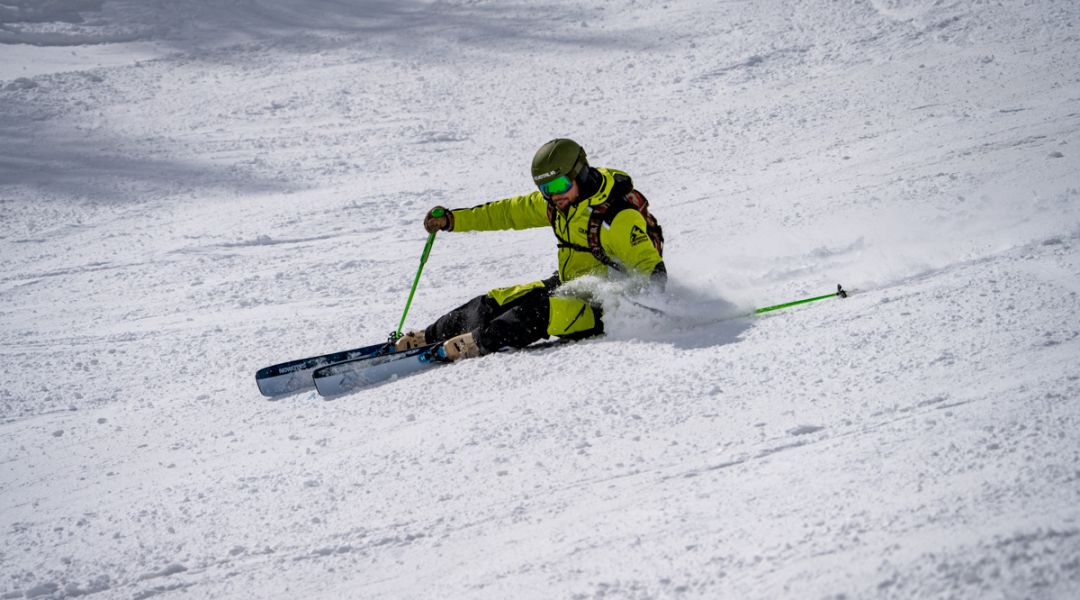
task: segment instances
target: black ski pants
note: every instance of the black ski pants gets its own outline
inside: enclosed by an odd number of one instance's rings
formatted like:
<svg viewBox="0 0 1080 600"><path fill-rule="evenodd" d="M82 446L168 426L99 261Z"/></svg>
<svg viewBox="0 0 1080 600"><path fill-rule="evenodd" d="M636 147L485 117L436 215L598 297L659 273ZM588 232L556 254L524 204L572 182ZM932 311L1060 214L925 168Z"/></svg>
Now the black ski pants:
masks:
<svg viewBox="0 0 1080 600"><path fill-rule="evenodd" d="M520 348L553 335L562 338L577 339L603 333L602 313L599 307L577 298L551 295L560 283L557 275L548 279L511 287L492 290L486 294L476 297L439 318L425 330L425 337L429 344L439 342L472 331L483 355L506 347Z"/></svg>

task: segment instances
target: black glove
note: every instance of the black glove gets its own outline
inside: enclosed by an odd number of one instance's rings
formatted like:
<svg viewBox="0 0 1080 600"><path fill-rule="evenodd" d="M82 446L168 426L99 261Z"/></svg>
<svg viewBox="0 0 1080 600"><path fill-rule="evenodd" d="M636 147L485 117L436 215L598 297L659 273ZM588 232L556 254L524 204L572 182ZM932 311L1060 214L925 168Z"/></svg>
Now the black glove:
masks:
<svg viewBox="0 0 1080 600"><path fill-rule="evenodd" d="M453 218L452 211L441 206L436 206L429 211L425 217L423 223L425 230L429 233L434 233L438 231L451 231L453 226Z"/></svg>
<svg viewBox="0 0 1080 600"><path fill-rule="evenodd" d="M650 286L660 292L665 290L668 277L665 264L663 261L657 264L650 276Z"/></svg>

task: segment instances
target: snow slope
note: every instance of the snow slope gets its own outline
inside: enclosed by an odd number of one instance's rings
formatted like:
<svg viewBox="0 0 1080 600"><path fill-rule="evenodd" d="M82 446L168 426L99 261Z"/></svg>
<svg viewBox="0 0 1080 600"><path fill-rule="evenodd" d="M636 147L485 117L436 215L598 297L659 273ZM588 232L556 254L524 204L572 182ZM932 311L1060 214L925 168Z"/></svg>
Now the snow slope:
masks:
<svg viewBox="0 0 1080 600"><path fill-rule="evenodd" d="M0 6L0 357L0 597L619 598L1076 598L1080 593L1080 8L1071 0L965 2L920 0L719 2L416 0L145 0L1 1ZM432 205L467 206L529 190L528 165L535 147L555 136L573 136L595 163L630 171L666 229L670 293L649 299L674 315L663 319L619 300L606 288L609 336L565 347L484 357L325 403L310 392L268 403L256 391L252 374L266 364L378 341L397 325L425 237L419 220ZM539 279L555 269L551 233L537 231L439 235L408 319L416 327L488 288ZM759 306L830 292L839 281L854 294L762 317L717 321Z"/></svg>

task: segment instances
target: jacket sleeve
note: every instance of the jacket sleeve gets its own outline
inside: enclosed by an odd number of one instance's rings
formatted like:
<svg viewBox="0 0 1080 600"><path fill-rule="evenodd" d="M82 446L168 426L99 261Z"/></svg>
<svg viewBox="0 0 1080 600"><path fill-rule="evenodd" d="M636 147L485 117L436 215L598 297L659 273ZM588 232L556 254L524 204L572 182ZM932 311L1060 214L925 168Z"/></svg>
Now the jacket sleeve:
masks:
<svg viewBox="0 0 1080 600"><path fill-rule="evenodd" d="M548 226L547 204L540 192L538 191L528 194L495 201L471 208L452 209L453 231L488 231L512 229L524 229Z"/></svg>
<svg viewBox="0 0 1080 600"><path fill-rule="evenodd" d="M631 209L623 209L615 216L609 229L601 233L601 242L608 255L629 270L645 276L652 276L656 273L666 273L662 258L646 232L646 221L639 211Z"/></svg>

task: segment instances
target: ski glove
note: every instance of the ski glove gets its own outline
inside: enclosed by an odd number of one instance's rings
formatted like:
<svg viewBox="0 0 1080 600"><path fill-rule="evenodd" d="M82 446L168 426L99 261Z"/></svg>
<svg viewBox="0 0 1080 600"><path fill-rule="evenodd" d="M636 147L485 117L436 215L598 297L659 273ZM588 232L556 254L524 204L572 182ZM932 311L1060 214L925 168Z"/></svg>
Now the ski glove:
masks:
<svg viewBox="0 0 1080 600"><path fill-rule="evenodd" d="M428 233L434 233L438 231L451 231L453 227L453 218L452 211L440 206L435 206L426 215L423 223L425 228ZM437 217L432 214L441 210L442 215Z"/></svg>

